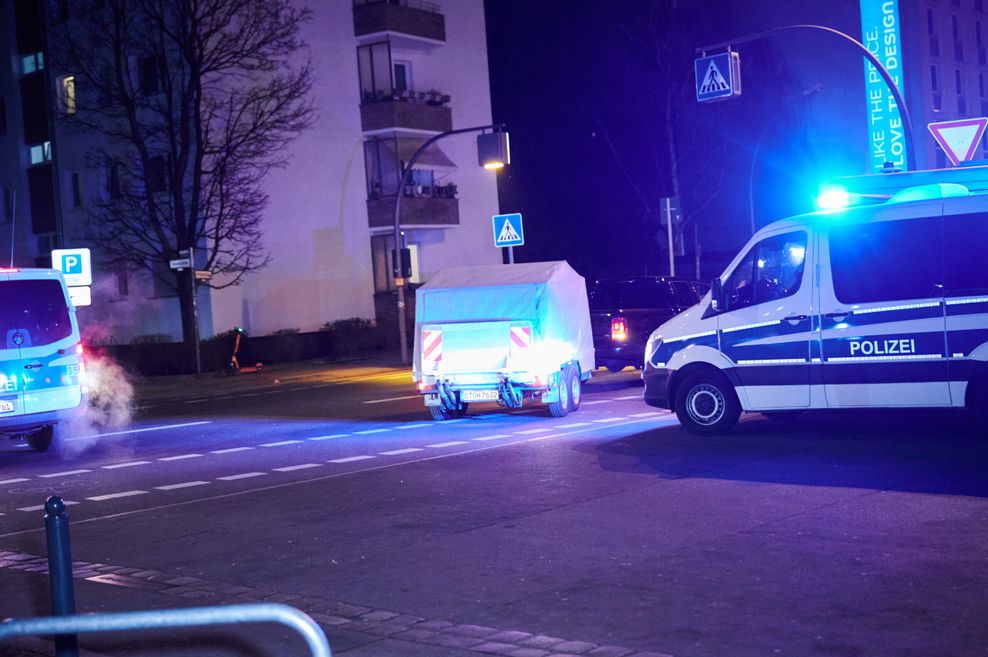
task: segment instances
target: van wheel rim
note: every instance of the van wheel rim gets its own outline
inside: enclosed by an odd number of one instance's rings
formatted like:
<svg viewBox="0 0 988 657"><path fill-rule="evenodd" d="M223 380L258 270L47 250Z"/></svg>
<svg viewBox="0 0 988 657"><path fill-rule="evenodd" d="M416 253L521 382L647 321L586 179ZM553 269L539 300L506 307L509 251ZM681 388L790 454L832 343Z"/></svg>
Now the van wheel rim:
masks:
<svg viewBox="0 0 988 657"><path fill-rule="evenodd" d="M725 412L726 404L723 394L716 386L709 384L700 384L691 389L687 399L686 406L690 419L700 425L708 426L718 422Z"/></svg>

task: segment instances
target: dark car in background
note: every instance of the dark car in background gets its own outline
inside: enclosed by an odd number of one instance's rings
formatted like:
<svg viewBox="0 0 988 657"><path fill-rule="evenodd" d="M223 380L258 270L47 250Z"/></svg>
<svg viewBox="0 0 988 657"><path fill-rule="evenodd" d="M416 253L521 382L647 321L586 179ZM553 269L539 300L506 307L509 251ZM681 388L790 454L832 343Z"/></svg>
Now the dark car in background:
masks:
<svg viewBox="0 0 988 657"><path fill-rule="evenodd" d="M608 278L596 280L591 288L589 300L594 344L597 364L615 373L630 365L640 369L643 365L645 345L650 334L664 322L699 302L709 288L707 284L685 278L650 276L634 276L622 278Z"/></svg>

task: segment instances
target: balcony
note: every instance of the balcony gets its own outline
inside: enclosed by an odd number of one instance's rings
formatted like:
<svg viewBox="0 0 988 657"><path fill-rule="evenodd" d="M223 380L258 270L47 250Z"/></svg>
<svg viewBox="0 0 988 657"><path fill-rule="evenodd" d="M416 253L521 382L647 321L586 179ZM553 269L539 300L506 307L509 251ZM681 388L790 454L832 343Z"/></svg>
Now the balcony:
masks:
<svg viewBox="0 0 988 657"><path fill-rule="evenodd" d="M445 42L445 20L437 4L416 0L355 0L353 8L355 36L359 37L367 35L389 32L406 35L436 42Z"/></svg>
<svg viewBox="0 0 988 657"><path fill-rule="evenodd" d="M456 196L456 185L449 184L431 188L424 188L420 186L410 186L406 188L406 195L402 198L400 223L402 227L421 227L454 226L459 224L458 200ZM394 206L395 198L391 197L371 198L367 203L369 223L370 228L394 228Z"/></svg>
<svg viewBox="0 0 988 657"><path fill-rule="evenodd" d="M401 128L440 132L452 130L451 110L447 105L451 97L437 92L417 92L406 90L396 90L393 94L372 96L366 94L361 107L361 122L363 131Z"/></svg>

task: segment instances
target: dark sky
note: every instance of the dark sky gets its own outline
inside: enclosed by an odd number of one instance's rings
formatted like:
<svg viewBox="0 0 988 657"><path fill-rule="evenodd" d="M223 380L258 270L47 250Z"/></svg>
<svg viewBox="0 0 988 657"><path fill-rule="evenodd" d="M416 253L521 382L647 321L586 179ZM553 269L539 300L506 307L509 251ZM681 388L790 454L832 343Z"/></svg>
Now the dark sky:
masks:
<svg viewBox="0 0 988 657"><path fill-rule="evenodd" d="M760 143L753 179L758 226L788 214L811 210L811 191L821 180L805 172L821 173L821 144L830 141L839 159L847 149L840 144L845 126L834 125L819 134L808 116L830 102L847 102L840 94L864 93L859 58L850 53L837 53L838 62L847 68L834 84L830 63L817 67L813 59L832 58L833 43L825 39L753 43L741 48L744 90L740 99L714 104L696 103L692 62L697 47L790 22L820 22L853 31L856 14L851 1L821 10L805 3L780 2L694 0L676 3L671 0L487 0L486 11L494 120L508 124L512 146L512 166L501 174L499 187L502 212L523 212L527 244L515 250L516 261L566 259L586 277L636 273L667 273L665 234L659 223L659 199L672 193L674 168L680 189L680 204L687 222L686 252L677 273L693 275L693 224L698 225L703 254L702 278L713 277L749 236L748 187L755 144ZM856 172L836 169L831 175ZM822 91L804 94L819 85Z"/></svg>

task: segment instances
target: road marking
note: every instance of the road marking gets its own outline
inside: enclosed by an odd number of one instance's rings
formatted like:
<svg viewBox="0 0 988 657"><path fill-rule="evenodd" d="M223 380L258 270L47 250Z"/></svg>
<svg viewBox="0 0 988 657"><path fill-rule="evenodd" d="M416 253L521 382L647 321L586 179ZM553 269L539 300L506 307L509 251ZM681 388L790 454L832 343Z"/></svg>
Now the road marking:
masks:
<svg viewBox="0 0 988 657"><path fill-rule="evenodd" d="M589 422L573 422L575 423L570 423L553 427L556 429L563 429L580 427L585 426L589 426L592 424Z"/></svg>
<svg viewBox="0 0 988 657"><path fill-rule="evenodd" d="M168 491L192 487L195 487L209 484L211 482L205 481L190 481L186 482L155 487L156 490Z"/></svg>
<svg viewBox="0 0 988 657"><path fill-rule="evenodd" d="M224 454L237 452L250 450L255 449L252 447L238 447L234 448L228 448L219 450L215 450L210 453L217 454Z"/></svg>
<svg viewBox="0 0 988 657"><path fill-rule="evenodd" d="M29 478L16 478L0 481L0 485L19 483L29 481Z"/></svg>
<svg viewBox="0 0 988 657"><path fill-rule="evenodd" d="M583 401L581 405L584 406L588 406L600 404L611 403L615 400L611 399L601 399L598 400Z"/></svg>
<svg viewBox="0 0 988 657"><path fill-rule="evenodd" d="M185 400L183 403L187 404L191 404L204 403L210 400L206 398L200 398L198 399Z"/></svg>
<svg viewBox="0 0 988 657"><path fill-rule="evenodd" d="M268 475L266 472L258 472L254 471L256 472L251 472L225 476L216 478L219 480L226 481L230 481Z"/></svg>
<svg viewBox="0 0 988 657"><path fill-rule="evenodd" d="M32 506L16 508L16 510L20 511L29 512L35 512L40 511L45 509L45 504ZM67 500L63 500L64 506L77 505L78 502Z"/></svg>
<svg viewBox="0 0 988 657"><path fill-rule="evenodd" d="M147 491L141 490L132 490L119 493L88 497L86 499L97 502L126 497L136 496L138 495L147 494Z"/></svg>
<svg viewBox="0 0 988 657"><path fill-rule="evenodd" d="M85 469L76 469L78 470L73 470L47 474L37 475L41 478L52 478L86 473L91 472L91 470Z"/></svg>
<svg viewBox="0 0 988 657"><path fill-rule="evenodd" d="M619 397L615 398L611 398L616 401L634 400L638 400L642 399L642 395L628 395Z"/></svg>
<svg viewBox="0 0 988 657"><path fill-rule="evenodd" d="M377 429L373 429L354 432L355 435L364 435L375 434L389 431L391 429L385 428L379 428Z"/></svg>
<svg viewBox="0 0 988 657"><path fill-rule="evenodd" d="M307 463L298 465L282 467L273 469L274 471L283 472L288 472L319 467L322 467L322 464L312 463Z"/></svg>
<svg viewBox="0 0 988 657"><path fill-rule="evenodd" d="M294 444L298 444L304 442L301 440L285 440L281 441L261 444L260 447L274 447L287 445Z"/></svg>
<svg viewBox="0 0 988 657"><path fill-rule="evenodd" d="M495 434L491 435L479 437L472 439L475 441L487 441L506 438L511 437L507 434Z"/></svg>
<svg viewBox="0 0 988 657"><path fill-rule="evenodd" d="M632 414L628 417L637 418L641 418L657 416L662 415L666 413L656 412L644 412L642 413Z"/></svg>
<svg viewBox="0 0 988 657"><path fill-rule="evenodd" d="M66 442L113 436L158 431L195 426L199 426L213 423L210 421L197 421L192 422L137 429L128 430L98 434L94 434L65 439Z"/></svg>
<svg viewBox="0 0 988 657"><path fill-rule="evenodd" d="M132 467L149 464L151 463L148 461L135 461L131 462L127 462L102 466L100 466L104 469L116 469Z"/></svg>
<svg viewBox="0 0 988 657"><path fill-rule="evenodd" d="M376 458L372 455L361 455L359 456L348 457L327 461L330 463L346 463L364 460Z"/></svg>
<svg viewBox="0 0 988 657"><path fill-rule="evenodd" d="M555 429L552 427L542 427L515 432L518 435L527 435L546 432L552 431Z"/></svg>
<svg viewBox="0 0 988 657"><path fill-rule="evenodd" d="M308 438L308 440L313 441L319 441L339 438L348 436L350 434L344 433L338 433L334 434L319 436Z"/></svg>
<svg viewBox="0 0 988 657"><path fill-rule="evenodd" d="M456 419L443 421L443 424L447 424L445 425L451 424L468 421L468 418L458 418L460 419Z"/></svg>
<svg viewBox="0 0 988 657"><path fill-rule="evenodd" d="M467 441L450 441L446 442L426 445L426 447L431 448L442 448L460 445L467 444Z"/></svg>
<svg viewBox="0 0 988 657"><path fill-rule="evenodd" d="M412 395L389 398L373 400L364 401L363 404L376 404L388 402L404 400L413 399L419 398L421 395Z"/></svg>
<svg viewBox="0 0 988 657"><path fill-rule="evenodd" d="M624 417L611 417L609 418L605 418L594 420L592 422L599 423L606 423L617 422L622 421L628 419Z"/></svg>
<svg viewBox="0 0 988 657"><path fill-rule="evenodd" d="M414 423L416 424L403 425L399 425L395 427L396 429L403 430L419 428L433 426L429 423Z"/></svg>
<svg viewBox="0 0 988 657"><path fill-rule="evenodd" d="M188 454L179 455L168 457L164 457L157 459L160 461L164 461L164 462L181 460L200 457L202 456L202 454L194 453L190 453Z"/></svg>
<svg viewBox="0 0 988 657"><path fill-rule="evenodd" d="M397 455L423 451L422 448L407 448L403 449L400 449L388 451L380 452L379 455Z"/></svg>

